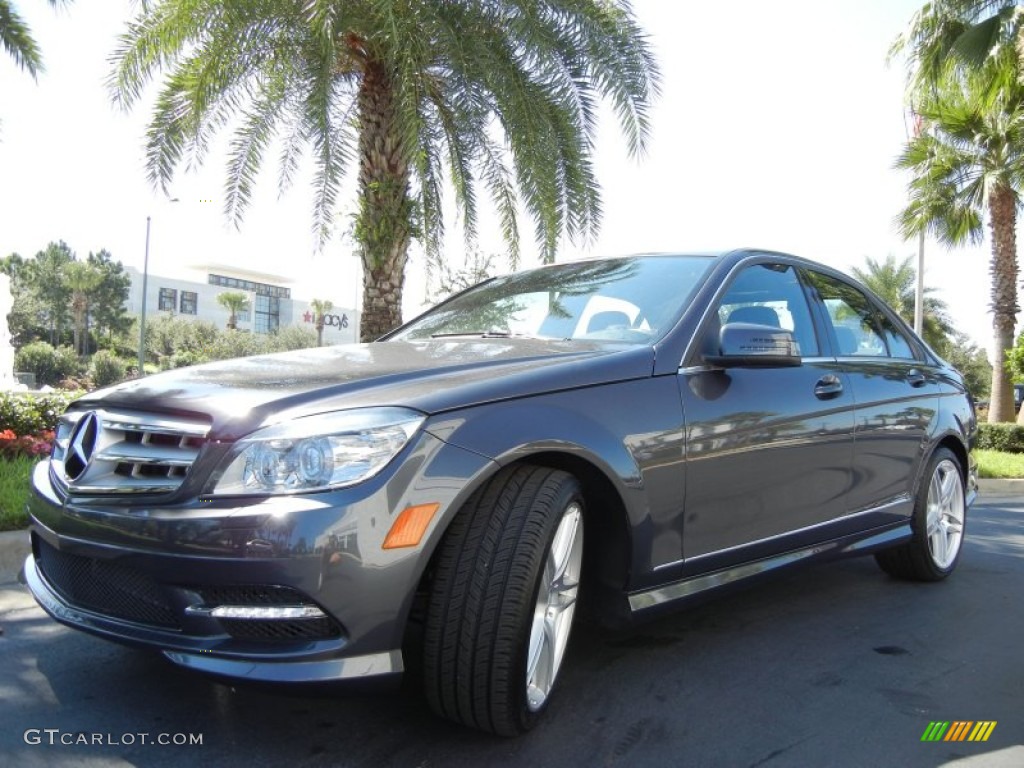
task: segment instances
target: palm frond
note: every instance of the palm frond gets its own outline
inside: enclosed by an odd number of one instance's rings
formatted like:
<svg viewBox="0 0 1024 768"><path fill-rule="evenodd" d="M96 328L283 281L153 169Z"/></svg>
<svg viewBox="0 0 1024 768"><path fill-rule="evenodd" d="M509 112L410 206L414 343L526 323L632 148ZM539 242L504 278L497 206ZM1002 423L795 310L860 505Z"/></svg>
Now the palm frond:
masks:
<svg viewBox="0 0 1024 768"><path fill-rule="evenodd" d="M13 59L16 65L29 73L35 79L43 68L41 52L27 24L15 10L10 0L0 0L0 44Z"/></svg>

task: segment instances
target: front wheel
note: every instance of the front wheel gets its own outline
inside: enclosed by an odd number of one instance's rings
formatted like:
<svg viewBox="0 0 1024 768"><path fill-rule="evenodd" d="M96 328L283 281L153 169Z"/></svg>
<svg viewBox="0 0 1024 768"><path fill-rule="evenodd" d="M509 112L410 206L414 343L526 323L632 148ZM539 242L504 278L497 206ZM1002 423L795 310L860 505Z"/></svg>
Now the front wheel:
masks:
<svg viewBox="0 0 1024 768"><path fill-rule="evenodd" d="M563 663L574 616L582 567L584 500L578 480L564 471L529 465L520 465L501 471L468 501L448 530L437 554L423 637L423 678L428 701L438 714L470 726L502 735L514 735L530 729L545 708Z"/></svg>
<svg viewBox="0 0 1024 768"><path fill-rule="evenodd" d="M966 506L962 467L956 456L948 449L940 448L931 456L915 505L912 522L913 536L910 541L896 548L876 553L876 560L883 570L894 577L922 581L938 581L952 573L958 562L965 532Z"/></svg>

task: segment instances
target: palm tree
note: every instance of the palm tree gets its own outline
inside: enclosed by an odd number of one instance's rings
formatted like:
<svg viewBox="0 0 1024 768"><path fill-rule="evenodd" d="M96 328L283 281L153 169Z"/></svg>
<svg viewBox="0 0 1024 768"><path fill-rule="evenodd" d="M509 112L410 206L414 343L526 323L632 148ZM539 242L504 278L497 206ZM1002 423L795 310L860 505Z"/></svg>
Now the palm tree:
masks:
<svg viewBox="0 0 1024 768"><path fill-rule="evenodd" d="M86 342L85 330L91 298L91 293L102 283L102 274L91 264L84 262L74 261L66 265L64 281L70 291L70 305L74 326L74 348L79 355L84 355Z"/></svg>
<svg viewBox="0 0 1024 768"><path fill-rule="evenodd" d="M913 265L913 257L909 256L899 262L891 253L883 262L867 257L864 268L854 267L851 272L866 286L898 312L907 323L913 325L916 284L916 271ZM923 335L928 344L935 350L940 350L946 346L949 337L954 330L949 319L945 302L934 296L927 296L936 289L925 287Z"/></svg>
<svg viewBox="0 0 1024 768"><path fill-rule="evenodd" d="M909 143L896 164L914 175L909 185L910 202L898 219L901 231L907 238L928 230L946 245L957 246L969 241L979 244L983 238L983 222L987 218L991 233L992 253L990 261L994 346L997 364L993 366L989 422L1013 421L1014 415L1011 381L1003 364L1008 350L1012 348L1016 315L1019 310L1017 299L1018 268L1015 231L1021 190L1024 185L1024 89L1016 78L993 93L989 89L991 81L984 71L976 73L948 73L931 92L923 92L918 110L926 122L927 130Z"/></svg>
<svg viewBox="0 0 1024 768"><path fill-rule="evenodd" d="M333 303L329 300L312 299L310 303L315 317L315 328L317 336L317 347L322 346L323 331L325 324L325 316L333 307Z"/></svg>
<svg viewBox="0 0 1024 768"><path fill-rule="evenodd" d="M28 26L16 11L11 0L0 0L0 43L20 68L28 71L34 79L43 69L42 56ZM50 5L54 7L64 4L66 0L49 0Z"/></svg>
<svg viewBox="0 0 1024 768"><path fill-rule="evenodd" d="M930 89L951 69L978 71L987 68L993 56L999 56L1004 50L1017 51L1017 56L1024 57L1024 27L1017 0L934 0L928 2L915 14L907 31L896 40L889 55L907 53L909 58L911 90L915 92ZM1015 67L1010 69L990 70L990 87L997 89L1010 82L1014 70L1023 68Z"/></svg>
<svg viewBox="0 0 1024 768"><path fill-rule="evenodd" d="M545 260L553 260L561 235L586 238L597 233L601 207L592 154L602 96L610 100L633 156L642 153L647 135L649 102L658 84L655 63L628 0L419 0L415 3L368 0L263 0L259 3L226 3L221 0L155 0L140 5L115 54L111 85L116 104L131 109L149 81L166 72L148 129L147 165L150 181L165 189L183 159L201 163L213 133L230 121L237 126L229 148L224 212L237 223L245 211L267 146L282 146L280 188L285 190L295 174L303 148L310 147L316 168L314 227L325 242L346 170L354 166L359 176L354 231L364 269L361 337L370 341L398 324L409 242L421 240L430 259L438 260L443 237L442 188L450 181L469 242L475 238L481 192L493 201L513 259L519 253L518 205L532 217Z"/></svg>
<svg viewBox="0 0 1024 768"><path fill-rule="evenodd" d="M237 318L238 314L246 312L249 308L249 299L247 294L243 292L233 291L226 291L218 294L217 299L218 303L229 311L230 315L226 325L227 329L232 330L237 329Z"/></svg>

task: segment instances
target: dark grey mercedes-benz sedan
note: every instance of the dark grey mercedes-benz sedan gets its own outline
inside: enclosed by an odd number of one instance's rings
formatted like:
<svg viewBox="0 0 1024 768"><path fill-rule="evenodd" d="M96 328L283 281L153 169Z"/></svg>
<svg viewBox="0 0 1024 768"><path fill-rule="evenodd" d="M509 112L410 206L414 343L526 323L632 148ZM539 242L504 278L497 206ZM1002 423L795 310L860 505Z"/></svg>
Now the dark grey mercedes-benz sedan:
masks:
<svg viewBox="0 0 1024 768"><path fill-rule="evenodd" d="M577 606L606 622L626 622L757 575L812 559L871 553L890 575L933 582L954 571L963 541L966 511L977 491L970 450L977 423L963 380L869 292L835 270L783 254L741 249L716 255L643 255L552 266L489 280L456 296L377 342L234 360L173 371L88 394L63 414L51 460L37 466L30 505L33 547L24 576L40 604L59 621L109 639L156 648L174 663L222 677L287 682L395 680L407 667L416 668L431 706L445 717L504 735L527 730L545 709L563 663Z"/></svg>

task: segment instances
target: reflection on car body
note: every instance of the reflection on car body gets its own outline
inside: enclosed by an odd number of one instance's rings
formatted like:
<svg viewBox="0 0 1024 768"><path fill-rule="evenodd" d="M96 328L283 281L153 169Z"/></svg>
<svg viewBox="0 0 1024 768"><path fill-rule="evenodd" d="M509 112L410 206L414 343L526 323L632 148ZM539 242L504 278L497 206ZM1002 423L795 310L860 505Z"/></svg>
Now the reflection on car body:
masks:
<svg viewBox="0 0 1024 768"><path fill-rule="evenodd" d="M154 648L179 665L225 677L280 682L385 683L416 667L432 708L445 717L505 735L529 729L546 707L563 663L578 604L607 622L631 621L677 605L687 598L798 562L869 552L894 577L941 580L956 567L976 482L969 451L977 425L963 380L873 295L835 270L781 253L742 250L716 254L643 255L552 266L493 279L455 296L374 344L333 347L208 364L129 382L82 397L62 418L51 460L36 468L31 504L33 552L24 572L36 599L59 621L113 640Z"/></svg>

